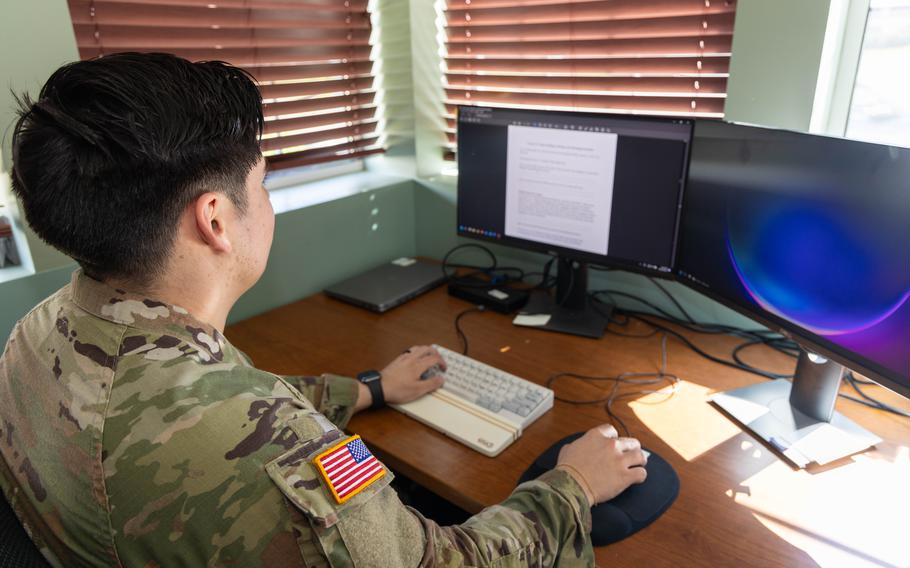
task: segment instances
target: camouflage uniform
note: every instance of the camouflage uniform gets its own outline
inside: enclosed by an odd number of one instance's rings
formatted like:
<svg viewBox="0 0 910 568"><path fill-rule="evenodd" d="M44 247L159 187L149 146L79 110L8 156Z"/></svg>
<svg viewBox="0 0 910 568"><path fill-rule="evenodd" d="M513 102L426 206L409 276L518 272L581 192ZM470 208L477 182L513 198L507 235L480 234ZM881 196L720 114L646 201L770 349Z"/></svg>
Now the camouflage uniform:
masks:
<svg viewBox="0 0 910 568"><path fill-rule="evenodd" d="M215 329L195 319L185 310L108 287L76 271L71 283L31 311L13 330L0 364L0 485L42 553L56 566L274 565L279 566L572 566L593 565L588 502L575 480L558 470L521 486L502 504L490 507L459 526L441 527L400 503L388 473L342 505L336 503L311 460L346 436L341 430L352 414L357 394L356 382L342 377L280 377L257 369Z"/></svg>

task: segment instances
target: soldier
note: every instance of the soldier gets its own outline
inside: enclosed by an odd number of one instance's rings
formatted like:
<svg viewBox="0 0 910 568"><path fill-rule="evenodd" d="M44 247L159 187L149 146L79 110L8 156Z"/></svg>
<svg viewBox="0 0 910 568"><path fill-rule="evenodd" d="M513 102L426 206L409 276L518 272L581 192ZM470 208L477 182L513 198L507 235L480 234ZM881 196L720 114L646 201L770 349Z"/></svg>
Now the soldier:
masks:
<svg viewBox="0 0 910 568"><path fill-rule="evenodd" d="M122 54L66 65L52 75L34 102L24 99L13 137L13 187L36 234L80 263L69 284L32 310L13 330L0 363L0 485L44 557L57 566L273 565L278 566L569 566L593 564L590 507L643 480L645 459L636 440L618 438L611 427L596 428L562 451L557 469L517 488L509 498L457 526L441 527L401 503L389 484L393 476L358 438L342 431L352 414L380 403L362 383L338 376L282 377L256 369L221 333L231 306L263 273L273 233L274 215L263 182L265 167L258 144L263 122L259 90L246 72L219 62L193 63L163 54ZM388 402L408 402L443 384L440 376L422 382L419 375L443 360L432 348L417 345L382 369L381 391Z"/></svg>

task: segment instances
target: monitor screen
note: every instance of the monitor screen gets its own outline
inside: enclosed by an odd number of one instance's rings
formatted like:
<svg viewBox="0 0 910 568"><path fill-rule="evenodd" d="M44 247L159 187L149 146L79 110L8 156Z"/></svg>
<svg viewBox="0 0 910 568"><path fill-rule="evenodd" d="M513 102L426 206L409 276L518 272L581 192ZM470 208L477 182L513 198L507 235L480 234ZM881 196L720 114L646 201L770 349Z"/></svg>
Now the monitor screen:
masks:
<svg viewBox="0 0 910 568"><path fill-rule="evenodd" d="M672 273L678 223L692 127L692 120L582 113L473 107L460 107L458 118L458 234L534 250L551 251L584 261L626 265L649 271Z"/></svg>
<svg viewBox="0 0 910 568"><path fill-rule="evenodd" d="M906 247L910 240L910 150L847 140L712 121L699 121L695 128L677 263L679 277L685 282L773 327L792 333L815 348L905 394L910 394L910 257Z"/></svg>

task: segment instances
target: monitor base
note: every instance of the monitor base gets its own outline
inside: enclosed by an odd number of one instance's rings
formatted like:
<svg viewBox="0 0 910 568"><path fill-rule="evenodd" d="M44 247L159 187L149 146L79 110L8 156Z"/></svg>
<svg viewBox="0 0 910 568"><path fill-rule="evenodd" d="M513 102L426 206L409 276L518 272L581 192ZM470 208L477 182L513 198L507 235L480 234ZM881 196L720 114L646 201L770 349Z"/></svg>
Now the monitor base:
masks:
<svg viewBox="0 0 910 568"><path fill-rule="evenodd" d="M579 309L558 304L553 297L544 292L533 293L525 307L521 310L521 314L530 315L550 315L549 320L545 323L533 326L538 329L577 335L597 339L603 336L613 309L613 305L599 303L594 307L592 300L587 299L584 307Z"/></svg>
<svg viewBox="0 0 910 568"><path fill-rule="evenodd" d="M862 451L881 442L880 438L835 411L830 422L810 417L792 406L790 402L792 383L785 379L778 379L712 395L711 402L749 430L752 434L768 443L799 468L804 468L813 463L824 465Z"/></svg>

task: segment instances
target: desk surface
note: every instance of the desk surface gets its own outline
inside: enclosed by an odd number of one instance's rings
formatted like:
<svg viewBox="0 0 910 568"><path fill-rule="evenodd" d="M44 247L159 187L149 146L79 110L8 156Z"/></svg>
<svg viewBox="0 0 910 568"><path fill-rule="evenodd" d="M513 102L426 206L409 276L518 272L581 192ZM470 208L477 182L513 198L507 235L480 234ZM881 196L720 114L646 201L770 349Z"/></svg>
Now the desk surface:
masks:
<svg viewBox="0 0 910 568"><path fill-rule="evenodd" d="M910 421L841 399L838 410L886 440L875 449L816 472L795 471L706 402L709 393L752 384L761 378L702 359L673 339L668 340L668 370L682 378L674 394L638 394L615 402L614 409L644 446L659 453L675 467L681 479L681 493L672 508L647 529L619 543L596 550L598 566L755 565L770 566L855 565L910 565L910 549L905 543L906 512L910 509ZM351 376L367 368L380 368L410 345L435 343L460 351L453 323L456 314L470 306L438 289L382 316L317 295L228 327L225 335L264 369L281 374L332 372ZM506 498L523 470L549 445L566 435L608 421L602 405L574 406L557 401L552 409L527 429L522 437L496 458L486 457L393 410L361 413L352 420L348 430L359 433L389 466L472 513ZM568 371L601 376L633 371L653 372L660 366L660 336L640 340L609 334L599 341L512 326L507 316L488 312L469 314L461 319L472 357L542 385L552 373ZM762 346L745 351L748 363L777 372L792 372L793 360ZM592 385L567 378L554 386L558 396L592 400L612 385ZM720 356L728 356L735 338L688 334L699 346ZM867 392L908 410L909 402L876 386ZM643 323L615 330L640 334L650 331Z"/></svg>

